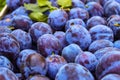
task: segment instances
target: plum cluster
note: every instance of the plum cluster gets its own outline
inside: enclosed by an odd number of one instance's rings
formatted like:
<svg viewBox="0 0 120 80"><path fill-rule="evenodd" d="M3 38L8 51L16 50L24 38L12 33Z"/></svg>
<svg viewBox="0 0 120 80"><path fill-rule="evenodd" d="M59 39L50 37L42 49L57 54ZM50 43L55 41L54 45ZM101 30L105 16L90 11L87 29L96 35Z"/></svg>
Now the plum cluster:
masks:
<svg viewBox="0 0 120 80"><path fill-rule="evenodd" d="M67 2L62 2L63 0L57 0L5 0L9 8L7 13L0 21L0 80L120 80L120 0L65 0L63 1L67 1L71 2L71 6L67 6L70 4L63 5ZM31 17L32 10L40 15L33 15L36 19L38 16L40 21L35 21ZM31 6L26 8L25 4L30 4ZM47 20L43 22L42 16ZM39 3L43 6L38 6ZM35 10L40 10L40 12L38 12ZM29 8L34 8L36 9L31 9Z"/></svg>

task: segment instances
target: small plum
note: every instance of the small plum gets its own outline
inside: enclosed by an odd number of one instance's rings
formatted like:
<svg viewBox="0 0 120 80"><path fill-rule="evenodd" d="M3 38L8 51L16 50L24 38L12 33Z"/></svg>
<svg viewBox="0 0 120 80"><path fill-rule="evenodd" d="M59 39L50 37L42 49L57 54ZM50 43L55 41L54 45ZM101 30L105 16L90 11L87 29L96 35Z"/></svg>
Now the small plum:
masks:
<svg viewBox="0 0 120 80"><path fill-rule="evenodd" d="M76 63L69 63L67 64L66 64L60 68L56 76L55 80L94 80L94 78L92 74L91 74L89 70L84 67L83 66Z"/></svg>
<svg viewBox="0 0 120 80"><path fill-rule="evenodd" d="M111 41L102 39L100 40L96 40L91 43L88 50L91 52L93 52L93 53L98 50L106 47L113 47L113 43Z"/></svg>
<svg viewBox="0 0 120 80"><path fill-rule="evenodd" d="M56 54L60 54L61 46L59 41L58 38L57 39L54 35L50 34L45 34L40 37L39 38L37 42L37 48L39 53L41 53L44 57L48 57L47 56L52 54L52 53Z"/></svg>
<svg viewBox="0 0 120 80"><path fill-rule="evenodd" d="M65 38L66 36L66 42L67 40L68 44L74 43L79 45L82 50L86 50L89 46L92 40L91 41L91 36L87 29L80 25L73 25L73 26L69 28L66 32Z"/></svg>
<svg viewBox="0 0 120 80"><path fill-rule="evenodd" d="M112 29L107 26L103 25L97 25L93 27L89 30L90 35L91 33L92 41L103 39L111 41L114 41L114 34L112 30Z"/></svg>
<svg viewBox="0 0 120 80"><path fill-rule="evenodd" d="M62 56L68 61L66 62L74 62L75 61L75 57L79 54L82 54L83 51L81 49L77 44L71 44L63 48L62 52Z"/></svg>
<svg viewBox="0 0 120 80"><path fill-rule="evenodd" d="M78 54L76 58L75 59L75 63L77 63L87 68L89 71L94 72L95 72L96 66L98 62L98 61L95 55L90 52L83 52L82 54Z"/></svg>
<svg viewBox="0 0 120 80"><path fill-rule="evenodd" d="M48 63L48 69L47 73L48 71L48 75L51 79L55 79L55 77L58 71L61 67L67 63L67 61L61 56L53 54L54 55L51 55L46 58L46 62Z"/></svg>

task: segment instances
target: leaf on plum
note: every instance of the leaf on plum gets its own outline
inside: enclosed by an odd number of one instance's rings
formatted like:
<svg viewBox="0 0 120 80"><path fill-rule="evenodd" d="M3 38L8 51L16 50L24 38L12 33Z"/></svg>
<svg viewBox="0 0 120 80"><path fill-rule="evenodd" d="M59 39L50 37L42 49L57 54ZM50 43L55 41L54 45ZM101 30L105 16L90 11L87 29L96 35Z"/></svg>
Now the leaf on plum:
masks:
<svg viewBox="0 0 120 80"><path fill-rule="evenodd" d="M61 6L63 8L71 7L72 5L72 0L57 0L57 4Z"/></svg>
<svg viewBox="0 0 120 80"><path fill-rule="evenodd" d="M35 12L41 12L41 13L46 11L50 9L47 7L39 7L39 5L35 4L24 4L24 7L28 10Z"/></svg>
<svg viewBox="0 0 120 80"><path fill-rule="evenodd" d="M47 0L37 0L38 5L41 7L51 5L51 4L52 3Z"/></svg>
<svg viewBox="0 0 120 80"><path fill-rule="evenodd" d="M6 0L0 0L0 12L2 10L6 3Z"/></svg>
<svg viewBox="0 0 120 80"><path fill-rule="evenodd" d="M42 22L46 22L47 20L47 16L40 12L33 12L29 14L29 16L32 20Z"/></svg>

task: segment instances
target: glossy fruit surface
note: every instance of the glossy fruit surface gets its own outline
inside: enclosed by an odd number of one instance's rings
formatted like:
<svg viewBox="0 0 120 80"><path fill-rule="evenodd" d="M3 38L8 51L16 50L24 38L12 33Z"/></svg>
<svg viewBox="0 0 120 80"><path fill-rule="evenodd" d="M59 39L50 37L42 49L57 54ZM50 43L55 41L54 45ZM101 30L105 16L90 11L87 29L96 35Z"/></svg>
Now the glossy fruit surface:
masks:
<svg viewBox="0 0 120 80"><path fill-rule="evenodd" d="M89 80L87 79L91 80L95 80L94 79L92 75L89 71L90 70L88 70L84 67L78 64L74 63L69 63L61 67L57 74L56 78L54 79L57 80L62 80L60 79L65 80Z"/></svg>
<svg viewBox="0 0 120 80"><path fill-rule="evenodd" d="M103 56L100 60L96 68L96 75L98 79L100 79L106 75L110 73L120 74L118 70L119 70L119 65L120 65L119 61L120 57L119 59L120 55L120 51L112 51L110 52L109 52L104 55ZM111 66L111 64L112 64L112 65Z"/></svg>
<svg viewBox="0 0 120 80"><path fill-rule="evenodd" d="M38 52L40 52L43 56L47 57L47 56L52 54L52 53L56 54L60 54L59 53L61 49L61 46L59 41L54 35L50 34L45 34L43 35L38 39L37 44Z"/></svg>
<svg viewBox="0 0 120 80"><path fill-rule="evenodd" d="M52 30L50 26L46 23L42 22L37 22L33 24L32 23L30 30L29 28L29 32L32 38L33 42L37 43L38 38L44 34L52 34Z"/></svg>
<svg viewBox="0 0 120 80"><path fill-rule="evenodd" d="M62 56L68 61L66 62L75 62L75 59L78 54L82 54L83 51L81 49L77 44L71 44L63 48L62 52Z"/></svg>
<svg viewBox="0 0 120 80"><path fill-rule="evenodd" d="M98 62L97 58L96 57L93 53L89 52L83 52L82 54L78 54L76 58L75 57L75 62L87 68L89 71L94 72L96 68L96 66Z"/></svg>
<svg viewBox="0 0 120 80"><path fill-rule="evenodd" d="M55 30L62 30L63 29L65 25L67 20L68 20L68 15L64 10L60 9L56 10L55 10L49 14L48 19L48 24Z"/></svg>
<svg viewBox="0 0 120 80"><path fill-rule="evenodd" d="M114 41L114 33L111 28L107 27L109 26L101 25L97 25L93 27L89 30L89 31L91 35L92 39L92 41L103 39L107 40Z"/></svg>
<svg viewBox="0 0 120 80"><path fill-rule="evenodd" d="M66 40L69 44L74 43L79 45L82 50L84 50L90 45L91 41L91 36L87 29L80 25L73 25L73 26L69 28L66 32ZM83 41L84 41L84 42L83 43Z"/></svg>
<svg viewBox="0 0 120 80"><path fill-rule="evenodd" d="M48 75L51 79L55 79L57 73L60 68L68 62L64 59L64 57L58 55L52 54L54 55L51 55L46 58L46 62L48 63L48 69L47 73L48 71Z"/></svg>

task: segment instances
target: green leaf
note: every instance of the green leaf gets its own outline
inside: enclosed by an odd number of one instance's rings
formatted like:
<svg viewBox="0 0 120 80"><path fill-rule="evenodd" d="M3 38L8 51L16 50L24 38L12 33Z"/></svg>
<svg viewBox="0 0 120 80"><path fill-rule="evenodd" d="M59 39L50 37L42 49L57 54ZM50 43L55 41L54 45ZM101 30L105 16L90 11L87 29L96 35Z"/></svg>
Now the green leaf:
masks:
<svg viewBox="0 0 120 80"><path fill-rule="evenodd" d="M31 12L29 16L32 20L42 22L46 22L47 20L47 16L40 12L32 12L32 14Z"/></svg>
<svg viewBox="0 0 120 80"><path fill-rule="evenodd" d="M48 10L50 9L47 7L39 7L39 5L37 4L24 4L24 7L28 10L35 12L44 12Z"/></svg>
<svg viewBox="0 0 120 80"><path fill-rule="evenodd" d="M72 5L72 0L57 0L57 4L61 6L62 8L71 7Z"/></svg>
<svg viewBox="0 0 120 80"><path fill-rule="evenodd" d="M51 5L51 2L47 0L37 0L37 2L40 7L47 6Z"/></svg>
<svg viewBox="0 0 120 80"><path fill-rule="evenodd" d="M0 12L2 10L6 3L6 0L0 0Z"/></svg>

